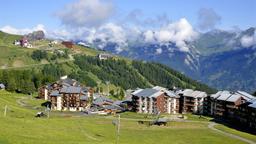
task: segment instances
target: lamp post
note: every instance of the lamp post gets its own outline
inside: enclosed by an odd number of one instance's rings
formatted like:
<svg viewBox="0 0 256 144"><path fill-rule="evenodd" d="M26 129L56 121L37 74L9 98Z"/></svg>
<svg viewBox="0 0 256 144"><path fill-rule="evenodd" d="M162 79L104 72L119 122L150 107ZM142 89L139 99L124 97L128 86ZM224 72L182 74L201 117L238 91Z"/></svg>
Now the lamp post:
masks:
<svg viewBox="0 0 256 144"><path fill-rule="evenodd" d="M116 139L115 144L118 144L119 140L120 132L120 113L118 116L118 120L114 120L112 123L116 126Z"/></svg>
<svg viewBox="0 0 256 144"><path fill-rule="evenodd" d="M4 113L4 117L6 117L7 111L7 105L5 105Z"/></svg>

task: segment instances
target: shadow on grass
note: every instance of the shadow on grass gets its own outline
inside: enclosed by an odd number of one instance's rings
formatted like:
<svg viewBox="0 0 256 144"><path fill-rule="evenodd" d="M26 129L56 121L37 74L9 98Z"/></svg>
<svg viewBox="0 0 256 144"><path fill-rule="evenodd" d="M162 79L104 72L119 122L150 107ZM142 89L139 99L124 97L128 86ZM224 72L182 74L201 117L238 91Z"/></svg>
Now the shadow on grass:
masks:
<svg viewBox="0 0 256 144"><path fill-rule="evenodd" d="M221 118L215 117L217 118L213 118L213 119L209 121L215 122L219 124L221 124L233 129L244 132L251 134L256 135L256 130L252 128L251 128L247 125L246 125L234 120L229 120L222 118Z"/></svg>

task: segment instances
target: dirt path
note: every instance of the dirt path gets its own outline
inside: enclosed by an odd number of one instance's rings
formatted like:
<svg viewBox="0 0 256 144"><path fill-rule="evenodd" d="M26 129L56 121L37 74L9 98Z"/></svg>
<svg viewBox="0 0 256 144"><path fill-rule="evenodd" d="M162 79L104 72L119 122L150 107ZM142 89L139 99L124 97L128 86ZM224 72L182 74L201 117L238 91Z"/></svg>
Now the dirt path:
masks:
<svg viewBox="0 0 256 144"><path fill-rule="evenodd" d="M222 131L214 127L216 125L218 125L214 122L210 122L208 126L208 128L219 133L221 133L232 138L240 140L249 144L256 144L256 142L250 140L239 136L237 135Z"/></svg>
<svg viewBox="0 0 256 144"><path fill-rule="evenodd" d="M33 67L40 66L48 64L50 64L48 61L47 63L43 63L42 65L42 63L36 64L25 65L18 67L13 66L15 67L8 67L6 66L2 67L4 66L0 67L0 69L13 69L28 68ZM73 56L72 59L64 60L60 60L56 62L53 63L56 64L65 63L70 61L74 61Z"/></svg>
<svg viewBox="0 0 256 144"><path fill-rule="evenodd" d="M16 100L16 101L20 106L25 107L27 106L25 102L23 101L29 99L27 97L23 97Z"/></svg>

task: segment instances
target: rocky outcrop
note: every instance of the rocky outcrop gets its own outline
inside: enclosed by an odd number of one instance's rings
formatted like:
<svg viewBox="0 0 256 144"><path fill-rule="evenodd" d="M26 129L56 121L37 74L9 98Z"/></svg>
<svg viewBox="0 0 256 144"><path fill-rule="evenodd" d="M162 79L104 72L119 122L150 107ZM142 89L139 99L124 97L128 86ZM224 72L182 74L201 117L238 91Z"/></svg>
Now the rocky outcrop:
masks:
<svg viewBox="0 0 256 144"><path fill-rule="evenodd" d="M39 30L40 31L35 31L26 35L26 37L29 41L40 40L44 39L45 37L45 35L43 31Z"/></svg>

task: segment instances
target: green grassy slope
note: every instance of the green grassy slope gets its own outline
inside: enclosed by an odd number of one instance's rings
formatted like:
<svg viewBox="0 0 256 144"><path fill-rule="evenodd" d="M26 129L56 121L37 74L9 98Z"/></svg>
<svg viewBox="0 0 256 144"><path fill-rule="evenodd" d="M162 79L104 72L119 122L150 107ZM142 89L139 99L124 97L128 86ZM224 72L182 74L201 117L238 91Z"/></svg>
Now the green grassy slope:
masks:
<svg viewBox="0 0 256 144"><path fill-rule="evenodd" d="M115 143L116 134L115 131L115 127L112 123L113 117L97 116L82 116L76 113L60 112L51 112L49 119L45 118L35 118L34 116L37 111L40 111L40 104L42 100L31 99L24 95L6 92L7 91L0 91L0 144L35 144L33 143L41 144L97 144L111 144ZM119 144L150 144L159 143L164 144L168 143L181 144L202 144L206 143L213 144L217 143L228 144L243 144L243 142L225 136L208 129L206 122L171 122L168 127L155 126L149 127L137 124L137 121L126 119L121 119L120 136ZM3 117L3 109L5 105L8 105L7 117ZM132 114L131 118L133 118L136 114Z"/></svg>
<svg viewBox="0 0 256 144"><path fill-rule="evenodd" d="M0 45L11 46L12 46L12 45L15 39L16 40L21 40L19 39L23 36L18 35L14 35L2 32L1 30L0 32Z"/></svg>

